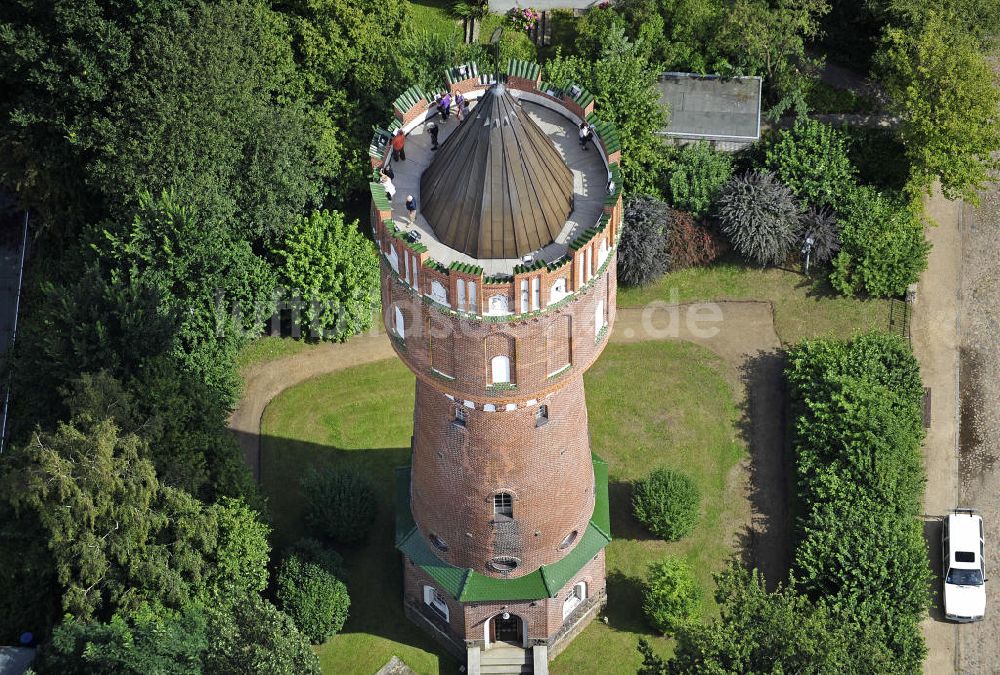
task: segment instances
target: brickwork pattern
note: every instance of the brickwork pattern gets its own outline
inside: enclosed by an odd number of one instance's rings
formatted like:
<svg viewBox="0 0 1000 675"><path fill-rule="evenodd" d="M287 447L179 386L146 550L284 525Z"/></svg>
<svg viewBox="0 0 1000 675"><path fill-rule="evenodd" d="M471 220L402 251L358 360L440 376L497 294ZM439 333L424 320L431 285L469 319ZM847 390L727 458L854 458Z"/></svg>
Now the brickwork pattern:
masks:
<svg viewBox="0 0 1000 675"><path fill-rule="evenodd" d="M443 540L449 549L435 553L448 563L499 578L505 577L487 563L496 556L512 556L522 561L508 576L519 577L562 559L573 547L558 548L573 531L583 535L595 507L594 481L582 379L577 377L533 406L525 406L512 411L488 412L466 408L461 401L451 401L438 390L418 381L413 445L411 503L414 519L421 533L433 543L433 535ZM513 523L494 515L494 495L502 492L512 496ZM548 406L548 422L536 427L536 416L539 405ZM464 427L455 422L456 407L466 413Z"/></svg>

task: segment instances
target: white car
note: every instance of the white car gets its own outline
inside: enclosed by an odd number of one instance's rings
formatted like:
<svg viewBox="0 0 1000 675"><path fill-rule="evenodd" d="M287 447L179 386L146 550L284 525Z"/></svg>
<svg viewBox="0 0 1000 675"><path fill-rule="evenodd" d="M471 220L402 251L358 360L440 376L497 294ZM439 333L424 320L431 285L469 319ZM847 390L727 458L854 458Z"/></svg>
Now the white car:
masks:
<svg viewBox="0 0 1000 675"><path fill-rule="evenodd" d="M974 509L956 509L944 519L942 539L943 592L944 612L947 619L959 622L971 622L980 620L984 617L986 601L983 524L981 516Z"/></svg>

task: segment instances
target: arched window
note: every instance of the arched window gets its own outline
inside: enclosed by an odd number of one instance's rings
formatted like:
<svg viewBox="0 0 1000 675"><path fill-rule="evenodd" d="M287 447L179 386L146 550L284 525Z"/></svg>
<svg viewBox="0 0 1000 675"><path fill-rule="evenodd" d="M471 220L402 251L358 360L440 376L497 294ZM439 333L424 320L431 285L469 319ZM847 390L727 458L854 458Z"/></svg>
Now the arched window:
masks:
<svg viewBox="0 0 1000 675"><path fill-rule="evenodd" d="M489 298L488 305L488 314L509 314L509 305L507 295L494 295Z"/></svg>
<svg viewBox="0 0 1000 675"><path fill-rule="evenodd" d="M520 292L521 298L520 303L520 313L527 313L529 310L529 283L527 279L522 279L520 284L521 288Z"/></svg>
<svg viewBox="0 0 1000 675"><path fill-rule="evenodd" d="M449 609L446 601L434 587L430 586L423 586L424 596L424 602L442 618L447 622L449 619Z"/></svg>
<svg viewBox="0 0 1000 675"><path fill-rule="evenodd" d="M457 279L457 309L462 310L466 309L466 292L465 281L462 279Z"/></svg>
<svg viewBox="0 0 1000 675"><path fill-rule="evenodd" d="M581 581L575 585L563 604L563 619L566 619L586 598L587 590L586 583Z"/></svg>
<svg viewBox="0 0 1000 675"><path fill-rule="evenodd" d="M431 282L431 298L435 301L441 304L448 305L447 290L440 282L435 280Z"/></svg>
<svg viewBox="0 0 1000 675"><path fill-rule="evenodd" d="M399 270L399 262L398 255L394 246L390 244L389 248L389 252L387 257L390 265L394 271L398 274Z"/></svg>
<svg viewBox="0 0 1000 675"><path fill-rule="evenodd" d="M443 552L447 552L449 550L449 546L438 535L434 533L430 533L429 538L434 547L439 550Z"/></svg>
<svg viewBox="0 0 1000 675"><path fill-rule="evenodd" d="M598 267L602 266L609 255L609 249L606 237L601 242L598 252Z"/></svg>
<svg viewBox="0 0 1000 675"><path fill-rule="evenodd" d="M558 278L553 284L550 290L550 295L547 303L550 305L564 298L567 294L565 278Z"/></svg>
<svg viewBox="0 0 1000 675"><path fill-rule="evenodd" d="M519 559L513 557L503 556L498 556L498 557L491 559L488 564L491 569L497 572L510 572L516 569L520 563Z"/></svg>
<svg viewBox="0 0 1000 675"><path fill-rule="evenodd" d="M403 314L398 306L394 306L394 322L393 326L396 334L399 338L405 338L405 323Z"/></svg>
<svg viewBox="0 0 1000 675"><path fill-rule="evenodd" d="M607 325L607 322L605 318L604 311L605 304L603 298L596 303L595 310L595 333L599 332L603 327Z"/></svg>
<svg viewBox="0 0 1000 675"><path fill-rule="evenodd" d="M491 381L493 384L510 382L510 360L508 356L501 355L491 358Z"/></svg>
<svg viewBox="0 0 1000 675"><path fill-rule="evenodd" d="M563 540L560 544L558 548L560 550L564 550L568 548L573 545L576 540L578 536L578 530L572 530Z"/></svg>

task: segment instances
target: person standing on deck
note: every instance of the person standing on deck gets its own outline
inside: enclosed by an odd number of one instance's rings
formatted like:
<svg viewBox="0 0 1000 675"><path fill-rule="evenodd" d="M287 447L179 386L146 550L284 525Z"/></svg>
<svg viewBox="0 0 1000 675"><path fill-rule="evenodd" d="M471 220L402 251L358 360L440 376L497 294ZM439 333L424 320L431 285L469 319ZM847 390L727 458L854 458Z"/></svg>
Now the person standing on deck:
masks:
<svg viewBox="0 0 1000 675"><path fill-rule="evenodd" d="M400 129L395 129L391 142L392 148L392 157L393 161L405 161L405 136Z"/></svg>

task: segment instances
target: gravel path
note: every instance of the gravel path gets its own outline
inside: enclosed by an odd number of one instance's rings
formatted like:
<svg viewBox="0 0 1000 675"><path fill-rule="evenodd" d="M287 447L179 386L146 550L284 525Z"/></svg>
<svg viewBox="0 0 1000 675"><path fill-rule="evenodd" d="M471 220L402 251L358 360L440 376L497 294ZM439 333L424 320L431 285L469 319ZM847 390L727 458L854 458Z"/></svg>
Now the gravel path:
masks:
<svg viewBox="0 0 1000 675"><path fill-rule="evenodd" d="M978 508L983 516L986 534L987 589L987 619L976 624L960 626L959 666L962 673L1000 673L1000 532L1000 417L1000 187L994 185L985 193L980 208L966 210L963 260L961 406L962 413L960 447L961 484L960 491L962 505Z"/></svg>

